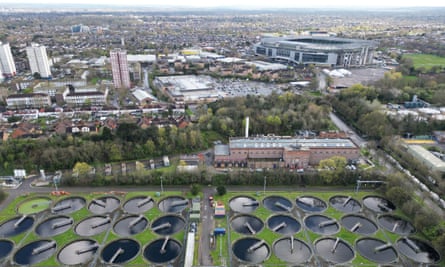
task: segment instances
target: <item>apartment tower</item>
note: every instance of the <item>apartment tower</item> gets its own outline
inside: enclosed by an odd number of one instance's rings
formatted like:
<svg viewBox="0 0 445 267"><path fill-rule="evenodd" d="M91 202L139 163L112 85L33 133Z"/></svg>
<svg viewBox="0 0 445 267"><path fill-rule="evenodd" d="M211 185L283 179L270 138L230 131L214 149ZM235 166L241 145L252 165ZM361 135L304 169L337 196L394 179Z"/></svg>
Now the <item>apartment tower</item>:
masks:
<svg viewBox="0 0 445 267"><path fill-rule="evenodd" d="M4 44L0 41L0 73L1 73L6 77L12 77L16 75L16 69L14 60L12 55L11 50L9 43Z"/></svg>
<svg viewBox="0 0 445 267"><path fill-rule="evenodd" d="M27 47L26 50L27 55L31 71L32 74L37 73L39 73L41 78L51 78L50 64L46 51L46 47L32 42L31 46Z"/></svg>
<svg viewBox="0 0 445 267"><path fill-rule="evenodd" d="M112 71L114 86L117 88L124 88L129 89L131 85L130 81L130 77L127 58L127 52L124 50L119 49L115 49L110 52L110 60Z"/></svg>

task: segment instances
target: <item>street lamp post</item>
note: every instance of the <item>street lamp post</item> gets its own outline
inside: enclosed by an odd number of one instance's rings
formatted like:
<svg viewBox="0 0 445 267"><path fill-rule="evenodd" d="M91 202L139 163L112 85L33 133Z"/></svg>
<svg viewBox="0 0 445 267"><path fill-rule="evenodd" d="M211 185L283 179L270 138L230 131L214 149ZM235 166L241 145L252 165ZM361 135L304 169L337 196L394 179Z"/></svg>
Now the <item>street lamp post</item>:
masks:
<svg viewBox="0 0 445 267"><path fill-rule="evenodd" d="M160 183L161 189L161 194L163 194L163 178L161 175L160 179L161 185Z"/></svg>
<svg viewBox="0 0 445 267"><path fill-rule="evenodd" d="M265 196L266 186L266 176L264 176L264 180L263 193Z"/></svg>

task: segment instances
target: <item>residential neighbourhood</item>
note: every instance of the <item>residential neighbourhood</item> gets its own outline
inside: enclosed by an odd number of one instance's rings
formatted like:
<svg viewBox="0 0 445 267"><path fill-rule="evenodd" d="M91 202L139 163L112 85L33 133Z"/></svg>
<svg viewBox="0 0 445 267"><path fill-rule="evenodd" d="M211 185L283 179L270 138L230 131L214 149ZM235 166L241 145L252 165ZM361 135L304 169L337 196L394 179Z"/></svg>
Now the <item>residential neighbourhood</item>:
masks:
<svg viewBox="0 0 445 267"><path fill-rule="evenodd" d="M202 3L197 6L101 4L94 0L91 5L62 3L0 3L0 266L296 266L445 266L445 52L445 7L412 6L402 2L399 7L365 9L301 7L301 3L294 3L292 8L264 8L246 1L246 7L207 7Z"/></svg>

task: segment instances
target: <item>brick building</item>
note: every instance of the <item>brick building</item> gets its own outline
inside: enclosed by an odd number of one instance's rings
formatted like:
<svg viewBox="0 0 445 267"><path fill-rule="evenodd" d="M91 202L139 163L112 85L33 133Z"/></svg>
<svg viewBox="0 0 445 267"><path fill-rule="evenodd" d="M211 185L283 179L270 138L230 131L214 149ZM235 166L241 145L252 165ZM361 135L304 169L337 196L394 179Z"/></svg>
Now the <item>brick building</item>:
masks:
<svg viewBox="0 0 445 267"><path fill-rule="evenodd" d="M304 139L292 137L276 136L263 136L259 137L239 138L231 138L228 145L221 144L215 146L215 152L214 167L238 167L261 168L286 168L297 169L306 168L310 165L315 166L322 160L335 156L342 156L349 160L354 160L359 158L360 154L359 148L349 139L342 139L338 138L330 139L322 139L318 138L312 139Z"/></svg>

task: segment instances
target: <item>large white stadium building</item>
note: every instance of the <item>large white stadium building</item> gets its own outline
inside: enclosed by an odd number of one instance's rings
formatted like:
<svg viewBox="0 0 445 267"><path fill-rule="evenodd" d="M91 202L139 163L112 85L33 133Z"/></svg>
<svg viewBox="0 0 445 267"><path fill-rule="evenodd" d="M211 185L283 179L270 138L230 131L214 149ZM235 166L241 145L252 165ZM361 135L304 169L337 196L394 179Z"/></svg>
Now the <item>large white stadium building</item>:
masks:
<svg viewBox="0 0 445 267"><path fill-rule="evenodd" d="M254 46L255 54L279 61L284 61L290 63L308 65L308 64L323 65L334 67L345 67L362 66L372 64L374 51L377 46L376 42L367 40L351 39L321 36L311 36L277 37L270 37L261 39L261 42Z"/></svg>

